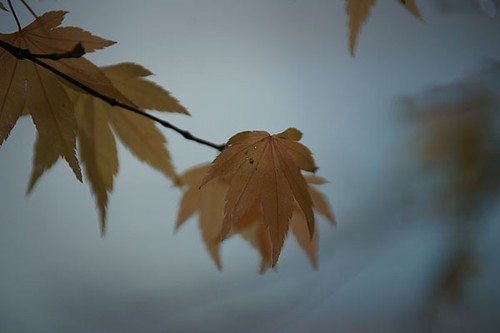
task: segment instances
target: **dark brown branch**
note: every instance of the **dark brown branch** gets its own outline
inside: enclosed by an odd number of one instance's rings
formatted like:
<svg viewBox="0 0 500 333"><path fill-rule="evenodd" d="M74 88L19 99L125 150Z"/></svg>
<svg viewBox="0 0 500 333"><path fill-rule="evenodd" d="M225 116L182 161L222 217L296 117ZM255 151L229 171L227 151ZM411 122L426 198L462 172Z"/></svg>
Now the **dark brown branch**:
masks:
<svg viewBox="0 0 500 333"><path fill-rule="evenodd" d="M26 58L26 54L30 55L38 59L45 59L56 60L71 58L77 58L82 57L86 53L84 48L82 44L81 43L77 43L73 49L73 50L63 53L42 54L38 54L30 53L30 51L26 49L23 49L23 58L27 59Z"/></svg>
<svg viewBox="0 0 500 333"><path fill-rule="evenodd" d="M35 19L38 18L37 14L35 13L31 7L27 4L25 0L21 0L22 3L32 15Z"/></svg>
<svg viewBox="0 0 500 333"><path fill-rule="evenodd" d="M14 8L11 2L11 0L8 0L8 4L12 14L14 18L19 32L22 30L20 22L17 16Z"/></svg>
<svg viewBox="0 0 500 333"><path fill-rule="evenodd" d="M56 60L66 58L73 58L78 57L77 52L80 47L84 54L83 48L80 43L72 51L61 54L51 54L41 55L33 54L28 50L19 48L1 40L0 41L0 47L4 49L20 60L28 60L44 68L93 96L107 103L113 107L120 107L152 120L167 128L171 129L183 136L184 138L213 148L219 151L223 151L226 145L222 144L216 144L197 137L185 130L179 128L167 121L159 118L135 107L128 105L101 93L62 72L39 59L47 59Z"/></svg>

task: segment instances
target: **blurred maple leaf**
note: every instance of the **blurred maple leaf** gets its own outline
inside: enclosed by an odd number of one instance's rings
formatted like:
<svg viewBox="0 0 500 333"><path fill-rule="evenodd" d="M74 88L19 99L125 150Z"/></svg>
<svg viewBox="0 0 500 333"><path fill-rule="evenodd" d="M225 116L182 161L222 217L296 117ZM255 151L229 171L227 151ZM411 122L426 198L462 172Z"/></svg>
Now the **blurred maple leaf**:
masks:
<svg viewBox="0 0 500 333"><path fill-rule="evenodd" d="M101 229L104 233L108 195L113 187L113 178L118 172L118 159L115 139L111 127L124 145L138 158L161 172L169 178L175 178L176 174L172 165L170 155L165 147L166 140L152 121L123 109L114 107L90 95L83 94L68 88L66 92L73 103L78 127L79 156L84 166L87 179L95 196L100 215ZM187 110L174 98L167 91L142 77L153 74L139 65L131 63L124 63L100 68L103 72L120 93L124 94L136 105L143 109L151 109L188 114ZM29 185L28 192L32 190L40 176L55 163L59 155L51 149L50 142L39 134L35 148L35 154L32 173Z"/></svg>
<svg viewBox="0 0 500 333"><path fill-rule="evenodd" d="M2 73L0 77L0 146L5 140L25 108L32 118L40 135L50 141L52 145L51 149L66 160L78 179L81 180L81 173L75 151L77 126L71 101L68 96L61 81L57 76L33 63L18 59L3 49L0 49L0 69ZM95 36L87 32L75 27L58 28L66 12L62 11L53 11L36 18L33 22L18 32L7 34L0 34L0 40L37 54L54 54L67 52L75 47L79 42L88 53L115 43ZM49 60L44 61L64 73L104 93L116 98L127 99L114 88L106 77L95 65L83 58Z"/></svg>
<svg viewBox="0 0 500 333"><path fill-rule="evenodd" d="M346 0L346 10L348 17L349 39L349 52L353 57L355 53L356 44L359 33L362 26L365 22L369 16L371 8L376 2L376 0ZM421 19L421 15L416 5L415 0L395 0L401 4L417 18Z"/></svg>
<svg viewBox="0 0 500 333"><path fill-rule="evenodd" d="M448 97L443 101L437 101L413 110L423 124L423 132L419 141L419 146L424 164L429 170L440 171L447 178L440 191L437 195L436 203L442 208L450 209L458 216L476 214L486 200L498 193L500 186L500 174L498 170L498 163L500 156L498 129L498 97L487 89L464 84L456 87L437 88L429 92L422 98L438 99L448 95L455 96L451 101Z"/></svg>
<svg viewBox="0 0 500 333"><path fill-rule="evenodd" d="M221 177L209 182L200 188L199 186L211 167L208 163L191 168L179 177L179 185L186 185L187 189L182 198L180 204L176 226L176 230L193 215L197 212L199 213L199 227L206 247L218 269L222 269L219 248L222 241L221 234L223 224L225 199L232 180L227 177ZM256 202L244 215L244 216L233 225L232 234L239 234L258 250L261 257L260 271L263 272L273 265L271 236L264 222L262 206ZM290 221L291 229L298 243L308 256L313 266L317 268L317 244L318 236L317 231L310 237L307 219L295 200ZM324 184L324 179L313 175L305 177L315 210L334 224L334 218L325 197L311 185Z"/></svg>
<svg viewBox="0 0 500 333"><path fill-rule="evenodd" d="M437 319L438 308L443 301L457 303L463 297L470 279L479 273L484 262L479 258L478 245L483 241L482 237L484 224L490 221L491 210L498 206L497 202L500 191L500 129L498 84L499 72L498 62L492 59L479 71L458 82L433 87L414 97L404 99L405 103L413 121L417 121L419 130L416 142L419 158L428 173L432 174L430 186L424 197L431 198L432 206L446 223L449 235L439 252L449 252L436 267L437 271L429 294L428 311L432 322Z"/></svg>

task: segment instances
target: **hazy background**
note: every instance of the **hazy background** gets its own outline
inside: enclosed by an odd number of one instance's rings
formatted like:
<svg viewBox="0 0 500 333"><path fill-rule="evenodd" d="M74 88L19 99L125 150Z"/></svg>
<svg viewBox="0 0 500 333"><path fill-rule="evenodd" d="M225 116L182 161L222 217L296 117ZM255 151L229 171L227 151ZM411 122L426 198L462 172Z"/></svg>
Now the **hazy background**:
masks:
<svg viewBox="0 0 500 333"><path fill-rule="evenodd" d="M335 229L320 219L319 270L314 271L292 237L286 241L277 270L258 275L259 255L241 238L234 237L222 245L223 272L218 272L204 248L194 218L172 235L181 192L159 173L138 161L125 149L119 147L120 169L109 204L107 237L100 239L97 212L87 185L78 183L65 163L60 162L42 178L32 196L24 197L30 173L35 129L29 118L20 120L0 151L0 332L276 332L420 332L429 330L455 332L500 332L499 195L471 218L481 221L472 241L466 232L468 261L480 273L456 275L462 286L453 302L441 295L446 286L441 283L454 254L450 218L436 213L435 177L420 168L422 162L416 148L424 134L408 112L408 99L423 104L433 102L426 92L437 85L452 85L469 80L488 60L500 58L500 1L417 0L424 21L417 20L395 1L379 0L359 37L356 58L348 55L347 22L343 0L249 0L105 1L29 1L38 14L55 9L70 10L63 25L75 25L119 43L88 57L100 66L125 61L139 62L157 75L152 79L173 93L191 113L192 117L162 114L164 118L204 138L221 143L241 130L261 129L276 133L293 126L304 132L303 142L314 152L320 175L331 181L320 188L329 199L339 224ZM178 171L215 158L214 150L184 140L171 131L163 130ZM13 32L16 26L8 13L0 12L0 32ZM498 70L480 78L496 94L499 90ZM32 17L14 0L23 24L29 23Z"/></svg>

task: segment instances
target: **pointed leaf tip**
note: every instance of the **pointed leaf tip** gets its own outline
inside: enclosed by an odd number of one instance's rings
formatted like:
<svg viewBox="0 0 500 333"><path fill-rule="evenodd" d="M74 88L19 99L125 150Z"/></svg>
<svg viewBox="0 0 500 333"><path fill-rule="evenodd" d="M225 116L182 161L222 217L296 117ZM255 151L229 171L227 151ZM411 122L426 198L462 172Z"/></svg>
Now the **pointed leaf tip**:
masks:
<svg viewBox="0 0 500 333"><path fill-rule="evenodd" d="M355 54L358 37L362 27L370 15L371 7L375 5L376 0L346 0L346 10L348 18L349 42L349 53L354 58ZM422 17L418 8L414 0L395 0L403 6L418 19L422 20Z"/></svg>
<svg viewBox="0 0 500 333"><path fill-rule="evenodd" d="M284 131L278 134L276 134L277 137L282 138L288 139L296 141L300 141L302 137L302 132L295 128L289 128Z"/></svg>

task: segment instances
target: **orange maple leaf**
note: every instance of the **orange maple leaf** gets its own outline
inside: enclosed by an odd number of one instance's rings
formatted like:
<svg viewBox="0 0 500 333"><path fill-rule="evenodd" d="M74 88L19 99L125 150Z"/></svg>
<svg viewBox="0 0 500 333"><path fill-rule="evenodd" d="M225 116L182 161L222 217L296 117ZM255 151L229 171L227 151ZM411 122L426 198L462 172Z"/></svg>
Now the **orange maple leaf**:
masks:
<svg viewBox="0 0 500 333"><path fill-rule="evenodd" d="M239 133L230 138L225 149L213 162L211 167L201 186L218 177L228 176L232 178L226 198L221 236L223 238L229 233L231 226L239 221L256 202L262 205L264 223L269 230L271 235L273 266L277 262L288 228L293 209L294 199L305 214L310 237L314 234L314 217L312 207L312 199L307 189L307 185L300 169L313 172L317 169L309 149L297 142L302 136L301 132L294 128L290 128L283 132L275 135L262 131L248 131Z"/></svg>
<svg viewBox="0 0 500 333"><path fill-rule="evenodd" d="M353 57L355 53L356 44L359 33L362 26L368 18L370 13L371 7L375 4L376 0L346 0L346 10L348 17L349 39L349 52ZM401 4L417 18L421 19L421 15L416 5L415 0L395 0Z"/></svg>

